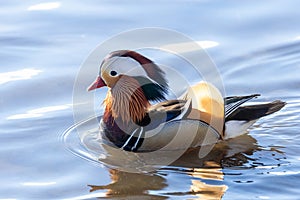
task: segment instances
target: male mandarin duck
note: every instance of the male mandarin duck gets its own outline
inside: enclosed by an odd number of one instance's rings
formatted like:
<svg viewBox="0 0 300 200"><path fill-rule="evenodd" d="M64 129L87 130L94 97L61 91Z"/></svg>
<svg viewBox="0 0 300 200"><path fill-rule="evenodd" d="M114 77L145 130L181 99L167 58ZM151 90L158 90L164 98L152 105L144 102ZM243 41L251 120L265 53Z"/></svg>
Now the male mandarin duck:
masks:
<svg viewBox="0 0 300 200"><path fill-rule="evenodd" d="M175 100L166 100L166 96L169 88L164 71L152 61L146 57L134 51L126 50L120 50L112 52L106 56L101 65L99 75L95 81L88 87L88 91L107 86L109 89L107 95L104 101L105 109L100 125L102 137L111 144L126 151L141 152L158 150L168 145L176 135L180 135L174 144L177 148L181 148L179 143L184 143L190 147L196 147L205 144L215 143L219 140L224 140L244 134L247 129L257 120L262 117L273 113L280 110L286 103L278 100L269 103L244 106L240 106L247 101L260 95L256 94L245 96L234 96L223 98L218 89L211 84L203 81L189 88L185 94L180 98Z"/></svg>

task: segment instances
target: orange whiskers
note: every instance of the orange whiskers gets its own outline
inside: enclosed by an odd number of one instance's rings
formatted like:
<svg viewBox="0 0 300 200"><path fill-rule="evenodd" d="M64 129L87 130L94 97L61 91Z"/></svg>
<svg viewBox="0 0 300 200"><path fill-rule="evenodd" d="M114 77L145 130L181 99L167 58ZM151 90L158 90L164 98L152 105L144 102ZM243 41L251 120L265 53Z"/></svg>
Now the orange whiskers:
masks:
<svg viewBox="0 0 300 200"><path fill-rule="evenodd" d="M125 123L129 123L130 121L137 122L141 121L145 117L147 109L150 105L143 92L139 83L136 79L123 75L110 91L109 90L104 102L103 102L106 108L105 111L106 114L111 113L114 119L120 118Z"/></svg>

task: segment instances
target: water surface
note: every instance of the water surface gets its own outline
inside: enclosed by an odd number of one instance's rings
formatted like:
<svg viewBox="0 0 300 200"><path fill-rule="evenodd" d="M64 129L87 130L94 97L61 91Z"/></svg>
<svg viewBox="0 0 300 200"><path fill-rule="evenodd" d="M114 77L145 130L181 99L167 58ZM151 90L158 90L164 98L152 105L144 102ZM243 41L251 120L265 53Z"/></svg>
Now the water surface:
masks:
<svg viewBox="0 0 300 200"><path fill-rule="evenodd" d="M1 179L0 198L7 199L81 199L101 197L112 199L220 199L297 199L299 195L300 161L299 153L300 133L300 119L299 115L300 103L299 89L300 85L300 46L299 1L247 1L239 3L232 1L225 3L221 1L178 1L154 3L150 1L133 2L129 1L104 1L96 3L92 1L72 1L42 2L32 1L20 2L15 0L1 3L0 22L0 89L1 93L0 104L0 153ZM81 64L93 49L100 43L118 33L129 29L155 26L176 30L198 41L212 41L219 45L206 49L217 66L222 76L227 95L240 95L260 92L262 96L255 102L262 102L280 99L288 103L280 112L262 119L249 129L248 135L218 144L212 152L203 160L192 159L197 155L197 150L190 152L176 163L151 174L132 174L109 169L101 165L93 163L75 156L66 149L60 137L65 130L73 125L72 102L72 93L74 81Z"/></svg>

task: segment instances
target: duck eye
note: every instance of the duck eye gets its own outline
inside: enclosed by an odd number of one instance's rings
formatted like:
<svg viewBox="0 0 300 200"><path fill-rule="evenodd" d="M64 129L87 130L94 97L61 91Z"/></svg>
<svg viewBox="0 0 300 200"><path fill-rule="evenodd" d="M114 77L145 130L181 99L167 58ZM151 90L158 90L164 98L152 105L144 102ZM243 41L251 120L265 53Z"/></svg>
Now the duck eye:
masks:
<svg viewBox="0 0 300 200"><path fill-rule="evenodd" d="M112 76L116 76L117 74L117 72L115 71L111 71L110 74Z"/></svg>

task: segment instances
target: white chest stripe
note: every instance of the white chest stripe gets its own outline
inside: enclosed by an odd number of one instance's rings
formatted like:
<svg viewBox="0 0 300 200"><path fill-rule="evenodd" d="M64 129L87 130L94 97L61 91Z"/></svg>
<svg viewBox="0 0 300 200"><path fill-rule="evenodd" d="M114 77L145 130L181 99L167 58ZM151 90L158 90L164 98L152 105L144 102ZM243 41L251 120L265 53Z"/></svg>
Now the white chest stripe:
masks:
<svg viewBox="0 0 300 200"><path fill-rule="evenodd" d="M140 129L140 131L137 139L134 145L131 149L131 151L132 151L136 149L139 142L141 138L143 131L143 127L135 129L131 135L124 144L121 148L124 150L124 148L128 145L130 141L134 136L139 129Z"/></svg>

